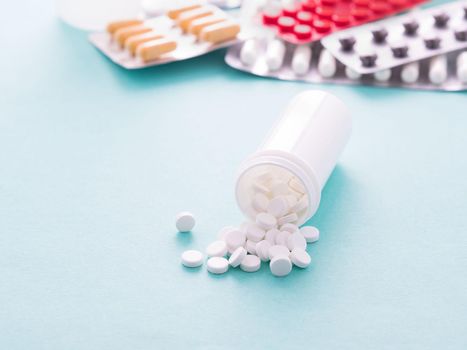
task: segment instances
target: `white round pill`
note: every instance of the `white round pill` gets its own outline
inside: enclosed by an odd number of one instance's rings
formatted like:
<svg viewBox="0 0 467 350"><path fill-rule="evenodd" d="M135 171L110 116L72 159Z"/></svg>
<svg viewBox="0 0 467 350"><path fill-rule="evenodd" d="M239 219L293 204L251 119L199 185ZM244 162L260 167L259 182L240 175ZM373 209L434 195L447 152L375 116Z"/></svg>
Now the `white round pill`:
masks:
<svg viewBox="0 0 467 350"><path fill-rule="evenodd" d="M287 223L283 225L280 228L281 231L286 231L292 233L297 232L299 229L297 225L291 223Z"/></svg>
<svg viewBox="0 0 467 350"><path fill-rule="evenodd" d="M189 212L185 211L187 212L180 212L176 217L176 222L175 220L176 227L179 232L188 232L192 230L195 224L195 219L193 214Z"/></svg>
<svg viewBox="0 0 467 350"><path fill-rule="evenodd" d="M276 237L280 232L278 229L274 228L272 229L267 231L265 236L265 240L266 240L272 245L274 245L276 241Z"/></svg>
<svg viewBox="0 0 467 350"><path fill-rule="evenodd" d="M311 262L311 258L308 253L304 250L300 249L293 249L290 255L291 262L298 267L302 268L306 268Z"/></svg>
<svg viewBox="0 0 467 350"><path fill-rule="evenodd" d="M261 260L264 261L268 261L270 260L269 255L269 250L271 247L272 246L270 242L266 240L263 240L259 242L256 244L255 250L256 248L256 253Z"/></svg>
<svg viewBox="0 0 467 350"><path fill-rule="evenodd" d="M289 237L291 234L287 231L282 231L278 233L275 238L275 244L278 245L287 246L287 241Z"/></svg>
<svg viewBox="0 0 467 350"><path fill-rule="evenodd" d="M226 255L228 250L227 245L224 241L220 240L213 242L207 246L206 250L206 254L210 257L212 257L216 256L221 257Z"/></svg>
<svg viewBox="0 0 467 350"><path fill-rule="evenodd" d="M221 274L227 272L229 264L228 263L227 259L226 259L222 257L212 257L208 259L207 264L207 269L210 273L217 274Z"/></svg>
<svg viewBox="0 0 467 350"><path fill-rule="evenodd" d="M227 245L230 250L234 250L238 247L243 246L246 240L246 234L239 229L235 229L228 232L226 235L225 242L226 240Z"/></svg>
<svg viewBox="0 0 467 350"><path fill-rule="evenodd" d="M270 247L268 251L269 258L272 260L274 257L282 255L283 256L287 256L291 253L290 252L286 246L280 245L274 245Z"/></svg>
<svg viewBox="0 0 467 350"><path fill-rule="evenodd" d="M307 208L308 206L308 197L309 196L305 195L301 197L301 198L298 202L295 207L291 208L291 211L297 213L298 213L303 210Z"/></svg>
<svg viewBox="0 0 467 350"><path fill-rule="evenodd" d="M252 204L254 209L259 212L266 212L269 204L269 198L263 193L256 193L253 199L253 200Z"/></svg>
<svg viewBox="0 0 467 350"><path fill-rule="evenodd" d="M256 217L256 222L258 226L265 230L268 230L275 227L277 224L277 220L272 214L266 213L258 213Z"/></svg>
<svg viewBox="0 0 467 350"><path fill-rule="evenodd" d="M194 250L187 250L182 253L181 257L181 261L184 266L189 267L198 267L202 265L203 263L204 256L203 255L200 251Z"/></svg>
<svg viewBox="0 0 467 350"><path fill-rule="evenodd" d="M278 277L282 277L288 275L291 271L292 267L292 263L288 257L283 255L281 255L274 257L270 262L270 269L273 275Z"/></svg>
<svg viewBox="0 0 467 350"><path fill-rule="evenodd" d="M287 223L292 223L297 221L298 219L298 217L296 213L294 212L292 213L287 215L279 218L277 221L278 225L281 226Z"/></svg>
<svg viewBox="0 0 467 350"><path fill-rule="evenodd" d="M288 237L287 242L287 247L288 247L290 251L297 249L306 250L307 244L306 240L303 235L299 232L295 232Z"/></svg>
<svg viewBox="0 0 467 350"><path fill-rule="evenodd" d="M316 227L312 226L305 226L301 228L300 227L300 231L308 243L312 243L318 240L319 238L319 231Z"/></svg>
<svg viewBox="0 0 467 350"><path fill-rule="evenodd" d="M232 267L236 267L239 266L247 254L247 251L242 247L238 247L232 254L229 259L228 261L229 263Z"/></svg>
<svg viewBox="0 0 467 350"><path fill-rule="evenodd" d="M248 253L255 255L256 253L256 246L257 242L251 240L247 240L245 244L245 249L246 249Z"/></svg>
<svg viewBox="0 0 467 350"><path fill-rule="evenodd" d="M289 209L288 203L287 199L283 196L279 196L274 198L270 201L270 202L268 206L268 212L277 218L277 217L281 217L287 213Z"/></svg>
<svg viewBox="0 0 467 350"><path fill-rule="evenodd" d="M261 228L257 225L253 223L250 223L247 228L246 231L246 235L248 239L253 241L258 242L264 238L265 234L265 230Z"/></svg>
<svg viewBox="0 0 467 350"><path fill-rule="evenodd" d="M290 188L296 192L303 194L307 193L303 185L300 180L296 179L297 178L292 178L289 182L288 184Z"/></svg>
<svg viewBox="0 0 467 350"><path fill-rule="evenodd" d="M224 227L219 231L217 236L218 240L222 240L225 241L226 239L227 234L231 231L236 229L236 227L232 226L227 226L225 227Z"/></svg>
<svg viewBox="0 0 467 350"><path fill-rule="evenodd" d="M259 257L255 255L246 255L244 259L242 261L240 265L240 267L243 271L248 272L255 272L259 270L261 265L261 262Z"/></svg>

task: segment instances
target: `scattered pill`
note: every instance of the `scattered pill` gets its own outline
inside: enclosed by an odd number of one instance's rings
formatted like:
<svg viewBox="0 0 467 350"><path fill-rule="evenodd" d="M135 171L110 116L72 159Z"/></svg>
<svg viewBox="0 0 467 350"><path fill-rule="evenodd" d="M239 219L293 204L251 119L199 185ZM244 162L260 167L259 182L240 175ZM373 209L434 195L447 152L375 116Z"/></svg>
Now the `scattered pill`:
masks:
<svg viewBox="0 0 467 350"><path fill-rule="evenodd" d="M265 212L257 214L256 218L256 222L259 227L265 230L268 230L276 226L278 222L276 218L276 217L269 213ZM264 234L263 232L263 236L264 238Z"/></svg>
<svg viewBox="0 0 467 350"><path fill-rule="evenodd" d="M222 257L212 257L208 259L207 264L207 269L210 273L217 274L222 274L228 271L229 264L228 260Z"/></svg>
<svg viewBox="0 0 467 350"><path fill-rule="evenodd" d="M270 269L273 275L279 277L283 277L287 275L291 272L292 268L292 264L290 260L287 256L281 255L274 257L270 262Z"/></svg>
<svg viewBox="0 0 467 350"><path fill-rule="evenodd" d="M281 232L278 229L274 228L272 229L267 231L265 236L265 240L269 242L272 246L273 245L276 243L276 239L277 235Z"/></svg>
<svg viewBox="0 0 467 350"><path fill-rule="evenodd" d="M273 71L278 70L282 65L284 58L286 50L285 46L283 42L277 39L276 39L269 42L267 46L266 53L266 63L269 69Z"/></svg>
<svg viewBox="0 0 467 350"><path fill-rule="evenodd" d="M251 240L247 240L245 244L245 248L249 254L257 255L256 254L256 246L257 242Z"/></svg>
<svg viewBox="0 0 467 350"><path fill-rule="evenodd" d="M287 223L293 223L297 221L298 219L297 213L293 212L289 214L281 217L277 220L278 225L282 226L283 225Z"/></svg>
<svg viewBox="0 0 467 350"><path fill-rule="evenodd" d="M389 69L384 69L374 73L374 79L380 82L387 82L391 77L391 70Z"/></svg>
<svg viewBox="0 0 467 350"><path fill-rule="evenodd" d="M179 232L187 232L191 231L194 227L195 223L195 219L193 214L191 212L185 211L186 212L181 212L176 216L175 223L176 227Z"/></svg>
<svg viewBox="0 0 467 350"><path fill-rule="evenodd" d="M275 244L278 245L286 246L287 244L287 240L290 235L290 233L286 231L282 231L278 233L275 238Z"/></svg>
<svg viewBox="0 0 467 350"><path fill-rule="evenodd" d="M226 239L225 240L229 249L234 250L241 246L245 243L246 239L246 234L240 230L238 229L237 229L229 231L226 235Z"/></svg>
<svg viewBox="0 0 467 350"><path fill-rule="evenodd" d="M309 254L304 250L300 249L293 249L290 255L290 259L292 263L296 266L300 268L305 268L309 266L311 262L311 258Z"/></svg>
<svg viewBox="0 0 467 350"><path fill-rule="evenodd" d="M269 250L272 246L272 245L269 241L265 240L263 240L259 242L255 245L256 255L263 261L268 261L270 260L269 255Z"/></svg>
<svg viewBox="0 0 467 350"><path fill-rule="evenodd" d="M434 84L438 85L444 82L447 78L447 61L446 56L442 55L438 56L431 59L429 65L429 80Z"/></svg>
<svg viewBox="0 0 467 350"><path fill-rule="evenodd" d="M235 227L231 226L226 226L219 231L217 236L218 240L221 240L226 241L226 235L231 231L236 229Z"/></svg>
<svg viewBox="0 0 467 350"><path fill-rule="evenodd" d="M301 46L297 46L297 47L294 52L292 60L292 70L298 75L303 75L307 73L309 69L311 61L311 50L310 46L303 45Z"/></svg>
<svg viewBox="0 0 467 350"><path fill-rule="evenodd" d="M289 249L284 245L274 245L270 247L268 251L269 259L271 259L271 261L274 257L281 256L288 256L290 253Z"/></svg>
<svg viewBox="0 0 467 350"><path fill-rule="evenodd" d="M204 256L203 255L200 251L194 250L187 250L182 253L181 258L182 264L187 267L198 267L202 265L203 263Z"/></svg>
<svg viewBox="0 0 467 350"><path fill-rule="evenodd" d="M317 68L320 75L326 78L329 78L333 76L336 72L337 67L335 59L330 53L328 50L324 49L321 52L318 62L318 64Z"/></svg>
<svg viewBox="0 0 467 350"><path fill-rule="evenodd" d="M224 241L220 240L216 241L215 241L208 245L206 249L206 253L208 257L216 257L214 256L222 257L226 255L228 250L227 245Z"/></svg>
<svg viewBox="0 0 467 350"><path fill-rule="evenodd" d="M287 240L287 246L290 251L294 249L299 249L306 250L307 242L303 235L299 232L297 232L290 235L289 236Z"/></svg>
<svg viewBox="0 0 467 350"><path fill-rule="evenodd" d="M419 77L419 71L420 69L419 62L414 62L403 66L401 70L401 79L404 83L411 84L417 81Z"/></svg>
<svg viewBox="0 0 467 350"><path fill-rule="evenodd" d="M240 269L246 272L255 272L259 270L261 266L261 261L259 257L255 255L246 255L240 264Z"/></svg>
<svg viewBox="0 0 467 350"><path fill-rule="evenodd" d="M286 223L280 227L280 231L286 231L290 233L294 233L298 231L299 231L299 229L297 225L290 223Z"/></svg>
<svg viewBox="0 0 467 350"><path fill-rule="evenodd" d="M247 228L246 231L246 235L248 239L254 241L254 242L258 242L264 238L265 234L265 229L264 229L257 224L253 223L250 223Z"/></svg>
<svg viewBox="0 0 467 350"><path fill-rule="evenodd" d="M270 202L268 206L268 213L269 213L276 217L276 218L281 217L286 214L289 210L288 203L287 199L283 196L280 196L273 198Z"/></svg>
<svg viewBox="0 0 467 350"><path fill-rule="evenodd" d="M231 266L235 268L235 267L239 266L247 254L247 250L242 247L238 247L229 258L229 260L228 261Z"/></svg>
<svg viewBox="0 0 467 350"><path fill-rule="evenodd" d="M316 242L319 238L319 231L316 227L312 226L304 226L300 228L300 231L307 243L311 243Z"/></svg>

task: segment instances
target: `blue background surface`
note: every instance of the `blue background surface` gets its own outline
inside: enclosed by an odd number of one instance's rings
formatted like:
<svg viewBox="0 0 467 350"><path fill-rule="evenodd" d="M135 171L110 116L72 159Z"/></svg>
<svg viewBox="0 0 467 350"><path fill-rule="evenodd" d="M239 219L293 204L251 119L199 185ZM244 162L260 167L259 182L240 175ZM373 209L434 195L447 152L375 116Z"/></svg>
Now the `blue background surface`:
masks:
<svg viewBox="0 0 467 350"><path fill-rule="evenodd" d="M87 42L86 35L57 21L52 3L11 1L2 18L2 43L0 93L0 348L7 350L25 349L70 350L267 348L272 349L467 349L467 99L465 94L294 83L257 78L233 70L223 64L223 51L185 62L138 71L128 72L110 63ZM314 263L308 270L295 270L286 279L273 278L266 267L253 275L234 270L220 277L209 275L204 268L190 271L179 264L179 253L188 248L204 249L222 226L242 222L233 195L234 174L240 161L255 149L289 100L298 92L317 87L335 94L347 103L354 117L354 132L339 165L326 186L318 214L309 222L321 228L321 240L310 248ZM183 235L175 233L173 218L179 210L192 210L199 218L193 234Z"/></svg>

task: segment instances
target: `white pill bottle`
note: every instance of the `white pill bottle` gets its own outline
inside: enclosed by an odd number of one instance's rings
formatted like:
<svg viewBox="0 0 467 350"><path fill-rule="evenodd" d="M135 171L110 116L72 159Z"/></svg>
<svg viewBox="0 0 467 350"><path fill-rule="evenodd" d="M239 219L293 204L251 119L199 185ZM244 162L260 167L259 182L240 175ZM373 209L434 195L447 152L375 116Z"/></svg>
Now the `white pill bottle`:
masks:
<svg viewBox="0 0 467 350"><path fill-rule="evenodd" d="M297 213L298 217L296 224L302 225L316 213L321 199L321 193L329 177L336 165L338 159L349 139L352 127L352 122L349 111L340 100L331 94L316 90L310 90L301 93L293 98L258 150L251 155L241 163L236 182L236 199L241 210L247 217L254 219L257 213L253 206L253 198L258 192L258 181L279 181L299 183L306 205Z"/></svg>

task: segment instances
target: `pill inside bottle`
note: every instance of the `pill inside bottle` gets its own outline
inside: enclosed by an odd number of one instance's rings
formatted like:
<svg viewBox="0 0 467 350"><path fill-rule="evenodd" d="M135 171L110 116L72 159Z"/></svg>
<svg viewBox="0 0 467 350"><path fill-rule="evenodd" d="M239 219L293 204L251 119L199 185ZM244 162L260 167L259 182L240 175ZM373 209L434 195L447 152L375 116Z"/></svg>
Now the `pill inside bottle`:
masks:
<svg viewBox="0 0 467 350"><path fill-rule="evenodd" d="M350 136L351 130L351 118L347 108L337 97L323 91L309 90L297 95L287 107L258 150L243 161L240 166L236 183L236 197L238 205L244 214L253 220L258 213L256 204L258 196L265 197L270 201L268 211L274 215L279 222L301 225L313 216L317 210L320 202L322 190L336 165L338 159Z"/></svg>

